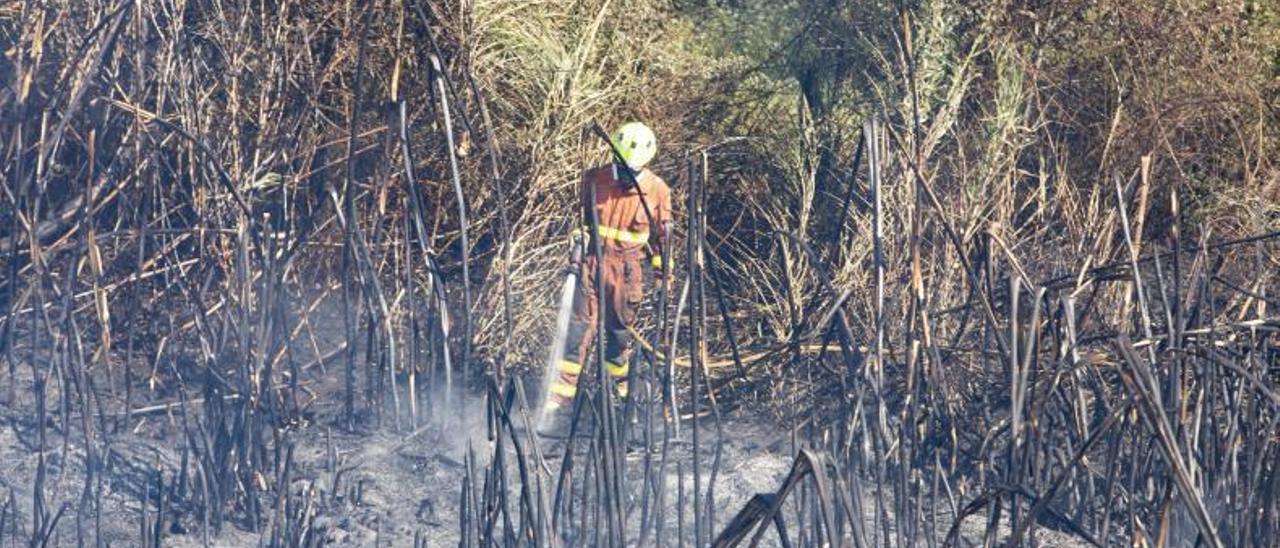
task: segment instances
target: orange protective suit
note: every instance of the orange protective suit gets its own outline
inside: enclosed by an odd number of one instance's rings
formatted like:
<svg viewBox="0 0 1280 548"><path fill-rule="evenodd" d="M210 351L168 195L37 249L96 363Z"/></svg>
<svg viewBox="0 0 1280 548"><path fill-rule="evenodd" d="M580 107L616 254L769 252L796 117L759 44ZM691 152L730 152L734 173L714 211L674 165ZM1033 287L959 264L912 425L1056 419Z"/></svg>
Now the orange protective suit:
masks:
<svg viewBox="0 0 1280 548"><path fill-rule="evenodd" d="M661 178L645 168L636 175L639 191L631 185L630 179L617 171L623 167L607 165L587 170L582 177L583 215L584 225L590 228L591 186L595 189L595 208L599 224L598 235L602 251L601 266L604 295L602 301L606 333L605 366L615 381L620 396L626 397L631 339L627 328L634 323L637 311L644 298L644 270L646 260L659 267L660 250L671 222L671 189ZM596 265L593 242L589 242L579 275L573 313L557 378L553 380L547 407L554 409L567 405L576 394L578 381L597 328ZM640 195L650 211L647 215Z"/></svg>

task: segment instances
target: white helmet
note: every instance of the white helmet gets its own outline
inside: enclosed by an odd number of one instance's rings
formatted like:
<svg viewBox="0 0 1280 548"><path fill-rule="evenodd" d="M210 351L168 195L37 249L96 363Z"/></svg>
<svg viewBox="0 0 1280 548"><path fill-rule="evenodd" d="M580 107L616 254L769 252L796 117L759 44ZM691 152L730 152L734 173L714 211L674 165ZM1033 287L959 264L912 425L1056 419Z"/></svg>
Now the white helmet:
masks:
<svg viewBox="0 0 1280 548"><path fill-rule="evenodd" d="M615 131L611 139L614 146L627 166L637 171L649 163L656 154L657 149L656 138L652 130L644 124L639 122L628 122Z"/></svg>

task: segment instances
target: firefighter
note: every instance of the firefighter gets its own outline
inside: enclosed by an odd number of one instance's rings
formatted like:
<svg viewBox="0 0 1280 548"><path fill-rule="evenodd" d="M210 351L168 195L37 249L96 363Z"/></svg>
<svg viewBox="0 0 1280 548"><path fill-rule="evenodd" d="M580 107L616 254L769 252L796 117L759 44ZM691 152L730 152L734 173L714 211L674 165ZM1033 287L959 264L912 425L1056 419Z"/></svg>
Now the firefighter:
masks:
<svg viewBox="0 0 1280 548"><path fill-rule="evenodd" d="M645 167L657 152L655 134L643 123L631 122L622 126L609 137L618 154L610 164L590 169L583 174L581 184L583 232L589 237L578 239L586 248L585 258L570 267L579 270L572 315L562 359L558 364L544 414L553 419L552 431L563 429L564 416L577 392L578 383L592 343L596 337L598 304L603 307L605 335L604 365L620 398L628 396L629 356L632 343L628 328L633 325L644 296L644 269L646 264L655 270L655 278L665 284L661 253L671 225L671 190L664 180ZM602 255L600 259L604 296L597 300L595 247L591 237L598 238ZM591 212L587 207L595 207L599 228L591 235ZM593 189L596 203L589 204Z"/></svg>

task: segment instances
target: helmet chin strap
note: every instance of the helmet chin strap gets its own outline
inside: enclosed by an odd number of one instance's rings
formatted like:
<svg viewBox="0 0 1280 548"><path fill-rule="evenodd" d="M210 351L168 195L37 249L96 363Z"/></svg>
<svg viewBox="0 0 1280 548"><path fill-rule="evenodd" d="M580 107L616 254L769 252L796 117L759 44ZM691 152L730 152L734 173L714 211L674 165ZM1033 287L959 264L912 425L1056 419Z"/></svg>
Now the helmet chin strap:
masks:
<svg viewBox="0 0 1280 548"><path fill-rule="evenodd" d="M620 183L625 187L630 187L631 185L630 181L634 180L638 185L638 178L640 174L640 169L635 169L624 163L614 161L612 164L612 174L614 181ZM630 173L631 177L625 177L619 171L620 168L626 170Z"/></svg>

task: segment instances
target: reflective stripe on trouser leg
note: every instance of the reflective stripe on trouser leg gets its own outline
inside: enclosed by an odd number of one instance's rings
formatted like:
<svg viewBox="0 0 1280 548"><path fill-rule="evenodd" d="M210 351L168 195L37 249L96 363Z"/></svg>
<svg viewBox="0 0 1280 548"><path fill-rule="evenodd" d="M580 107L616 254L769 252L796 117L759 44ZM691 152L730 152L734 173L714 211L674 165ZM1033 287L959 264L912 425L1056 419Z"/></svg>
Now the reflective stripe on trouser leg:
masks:
<svg viewBox="0 0 1280 548"><path fill-rule="evenodd" d="M568 405L576 395L578 379L582 369L582 364L569 360L560 360L557 365L557 372L550 385L550 395L546 403L546 408L551 411Z"/></svg>
<svg viewBox="0 0 1280 548"><path fill-rule="evenodd" d="M629 365L625 360L620 364L613 361L606 360L605 365L608 372L615 382L617 388L617 392L620 397L626 397L628 394L628 385Z"/></svg>
<svg viewBox="0 0 1280 548"><path fill-rule="evenodd" d="M616 383L618 396L625 398L628 394L628 390L631 339L629 332L625 328L620 329L612 329L607 332L606 343L606 358L605 362L606 370Z"/></svg>

